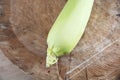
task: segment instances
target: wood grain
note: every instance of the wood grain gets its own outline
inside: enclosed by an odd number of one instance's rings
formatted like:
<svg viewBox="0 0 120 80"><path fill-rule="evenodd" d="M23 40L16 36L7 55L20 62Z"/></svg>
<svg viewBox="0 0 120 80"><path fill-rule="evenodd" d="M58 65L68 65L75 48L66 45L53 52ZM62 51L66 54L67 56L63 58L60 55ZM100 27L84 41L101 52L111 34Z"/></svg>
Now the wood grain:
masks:
<svg viewBox="0 0 120 80"><path fill-rule="evenodd" d="M31 0L0 0L0 13L2 14L0 17L0 47L4 53L13 63L26 72L35 77L36 80L58 80L67 78L66 80L70 79L73 80L119 80L120 68L120 40L120 17L115 15L120 14L120 1L118 0L95 0L95 1L92 13L89 22L85 31L85 33L80 41L77 46L70 55L65 56L60 58L59 62L55 65L50 68L45 68L46 51L47 47L46 41L47 35L52 25L65 4L67 0L35 0L37 1ZM98 55L94 57L91 59L92 56L97 54L99 54ZM72 77L75 73L77 74L73 77Z"/></svg>

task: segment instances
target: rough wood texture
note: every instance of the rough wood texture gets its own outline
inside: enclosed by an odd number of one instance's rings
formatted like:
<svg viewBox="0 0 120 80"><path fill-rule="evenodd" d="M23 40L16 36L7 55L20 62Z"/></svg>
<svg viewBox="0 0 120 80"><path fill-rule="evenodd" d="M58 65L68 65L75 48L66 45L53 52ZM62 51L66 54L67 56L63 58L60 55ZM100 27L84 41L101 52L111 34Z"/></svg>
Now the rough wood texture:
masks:
<svg viewBox="0 0 120 80"><path fill-rule="evenodd" d="M25 71L32 75L36 77L35 79L38 80L58 80L62 78L60 77L73 80L119 80L120 68L120 16L119 18L120 10L120 0L95 0L95 1L91 17L87 27L84 35L77 46L71 54L72 55L65 56L60 59L57 65L52 66L51 68L47 69L45 67L46 47L47 49L46 40L48 32L55 20L61 10L66 2L66 0L35 0L37 1L31 0L0 0L0 13L3 16L0 16L0 47L3 51L6 56L15 64ZM1 6L1 5L5 4L7 6ZM11 3L11 5L8 4Z"/></svg>
<svg viewBox="0 0 120 80"><path fill-rule="evenodd" d="M17 38L17 37L14 33L12 29L11 24L9 21L11 12L10 9L10 4L9 0L4 1L4 0L1 2L3 6L6 2L6 4L7 5L2 8L4 12L4 13L0 18L1 23L0 24L0 47L4 53L12 62L18 66L23 70L27 72L31 75L34 75L36 77L35 80L58 80L59 76L57 75L59 75L57 71L57 68L55 66L50 69L46 69L45 64L45 54L46 52L45 47L44 47L44 51L43 52L39 52L43 54L44 52L44 55L38 56L32 52L33 51L27 49ZM7 12L8 10L9 14L5 13L6 12ZM29 5L25 6L28 7L28 6ZM35 42L31 43L34 44L34 43ZM46 45L42 45L44 46L45 46ZM43 49L42 47L41 50ZM11 6L12 8L12 5ZM45 40L44 41L45 43ZM33 47L34 49L34 46Z"/></svg>
<svg viewBox="0 0 120 80"><path fill-rule="evenodd" d="M120 10L120 1L118 0L113 1L111 0L101 0L99 1L95 0L95 4L94 5L93 10L90 21L89 22L84 35L82 39L81 40L78 45L72 53L71 55L72 55L71 65L70 66L72 70L75 69L77 69L71 73L70 76L72 76L83 69L85 69L85 66L89 64L91 64L93 69L89 71L89 68L88 71L89 73L95 76L97 76L97 78L95 79L88 75L88 79L92 80L100 80L100 78L98 78L99 74L98 75L99 70L101 70L100 72L104 77L102 80L112 80L112 78L116 76L112 75L110 75L109 79L108 79L108 75L111 73L112 73L116 72L116 75L120 73L119 68L120 70L119 64L120 66L120 50L119 52L120 44L119 46L120 40L120 17L119 17L115 15L120 13L119 8ZM94 64L91 63L93 62L95 63L99 66L97 66ZM119 71L117 72L115 71L116 68ZM117 65L117 68L113 66ZM99 59L99 61L95 61L98 59ZM103 59L101 62L100 59ZM76 76L72 77L75 78ZM111 69L112 67L113 71ZM108 70L103 70L106 69ZM91 72L93 71L94 73ZM118 46L115 46L116 45ZM78 67L80 68L77 68Z"/></svg>
<svg viewBox="0 0 120 80"><path fill-rule="evenodd" d="M7 40L3 42L2 41L0 46L2 50L3 50L5 55L15 64L20 68L25 71L32 75L38 76L36 78L36 80L45 80L47 79L50 80L48 79L52 80L56 80L57 78L56 69L55 68L51 69L51 73L50 70L45 68L45 61L43 57L41 56L42 57L34 55L33 53L25 48L24 45L23 45L19 42L15 36L14 34L14 38L12 35L12 38L10 38ZM55 76L52 75L56 75L56 76ZM50 76L54 76L53 77L52 77Z"/></svg>

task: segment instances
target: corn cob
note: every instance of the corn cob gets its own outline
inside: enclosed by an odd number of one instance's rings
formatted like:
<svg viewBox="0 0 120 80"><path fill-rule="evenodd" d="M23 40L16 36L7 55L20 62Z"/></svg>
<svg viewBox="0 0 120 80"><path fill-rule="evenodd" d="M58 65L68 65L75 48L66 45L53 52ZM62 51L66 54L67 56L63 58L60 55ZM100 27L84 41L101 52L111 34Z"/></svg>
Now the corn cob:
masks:
<svg viewBox="0 0 120 80"><path fill-rule="evenodd" d="M48 35L47 41L48 47L47 52L46 65L47 67L51 66L51 65L56 63L58 61L58 57L68 54L72 51L79 41L81 37L84 32L86 26L90 16L92 8L94 1L95 0L68 0L68 1L58 17L52 27Z"/></svg>

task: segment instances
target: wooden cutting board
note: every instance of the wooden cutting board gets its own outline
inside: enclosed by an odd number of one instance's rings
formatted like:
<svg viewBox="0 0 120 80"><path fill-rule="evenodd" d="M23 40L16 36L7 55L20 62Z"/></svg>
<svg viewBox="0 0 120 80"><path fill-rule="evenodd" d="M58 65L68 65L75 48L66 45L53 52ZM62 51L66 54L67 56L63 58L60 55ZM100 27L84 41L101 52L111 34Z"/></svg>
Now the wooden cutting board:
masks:
<svg viewBox="0 0 120 80"><path fill-rule="evenodd" d="M120 20L120 16L119 18L120 10L120 1L118 0L95 0L95 1L91 17L88 24L84 34L82 38L77 46L70 55L65 56L60 59L58 63L50 68L46 69L45 66L45 61L47 45L46 42L47 35L52 25L65 4L66 0L35 0L37 1L31 0L1 0L2 4L2 6L4 2L3 10L1 9L2 13L4 10L4 15L1 16L0 23L3 27L0 27L0 33L3 37L0 37L0 46L6 56L15 64L25 71L32 75L36 77L36 80L58 80L61 78L65 78L73 80L116 80L120 73Z"/></svg>

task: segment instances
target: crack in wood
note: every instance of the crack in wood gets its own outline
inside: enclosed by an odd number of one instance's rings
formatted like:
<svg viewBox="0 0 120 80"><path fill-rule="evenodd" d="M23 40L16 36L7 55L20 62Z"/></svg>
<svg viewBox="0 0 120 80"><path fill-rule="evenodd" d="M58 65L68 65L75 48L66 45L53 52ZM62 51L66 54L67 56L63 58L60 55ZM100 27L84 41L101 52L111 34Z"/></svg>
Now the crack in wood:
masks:
<svg viewBox="0 0 120 80"><path fill-rule="evenodd" d="M120 41L120 38L118 38L117 40L115 40L104 47L101 50L92 56L92 57L89 58L90 58L84 61L83 63L80 64L66 73L67 76L69 76L70 74L72 74L72 76L70 76L70 79L71 79L80 73L81 71L84 70L87 66L91 65L92 63L100 58L103 51L110 47L111 46L117 42ZM99 57L96 57L96 56L99 56ZM95 59L95 60L94 59ZM93 60L94 60L94 61ZM76 72L77 71L77 72Z"/></svg>

